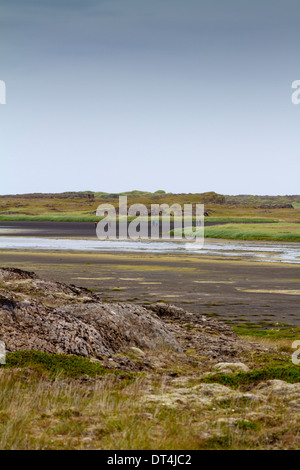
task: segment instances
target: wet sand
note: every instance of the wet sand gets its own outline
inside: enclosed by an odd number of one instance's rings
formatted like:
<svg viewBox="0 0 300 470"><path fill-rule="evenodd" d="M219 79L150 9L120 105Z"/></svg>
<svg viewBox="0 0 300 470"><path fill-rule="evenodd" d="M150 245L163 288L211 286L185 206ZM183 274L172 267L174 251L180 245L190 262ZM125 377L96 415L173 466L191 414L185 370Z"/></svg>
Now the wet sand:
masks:
<svg viewBox="0 0 300 470"><path fill-rule="evenodd" d="M5 267L16 267L35 272L42 277L90 288L100 293L105 301L130 301L142 304L160 301L172 303L190 311L212 316L236 324L247 326L247 322L275 328L281 324L300 326L300 273L298 265L273 263L259 263L199 256L146 253L103 253L22 251L2 250L0 254L0 266Z"/></svg>
<svg viewBox="0 0 300 470"><path fill-rule="evenodd" d="M76 238L87 238L96 239L95 224L92 222L64 222L42 221L0 221L0 230L2 235L9 236L35 237Z"/></svg>

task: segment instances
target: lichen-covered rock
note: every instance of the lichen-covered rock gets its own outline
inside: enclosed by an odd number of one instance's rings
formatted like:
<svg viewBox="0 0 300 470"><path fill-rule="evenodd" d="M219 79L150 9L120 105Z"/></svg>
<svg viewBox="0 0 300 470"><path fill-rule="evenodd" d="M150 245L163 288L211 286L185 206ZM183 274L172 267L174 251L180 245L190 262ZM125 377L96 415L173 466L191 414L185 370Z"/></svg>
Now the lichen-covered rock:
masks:
<svg viewBox="0 0 300 470"><path fill-rule="evenodd" d="M255 392L263 395L267 397L275 397L286 402L290 405L296 407L300 407L300 383L290 383L280 380L267 380L269 381L262 382L255 387Z"/></svg>
<svg viewBox="0 0 300 470"><path fill-rule="evenodd" d="M118 351L131 347L135 347L151 349L166 347L175 350L180 350L179 344L161 320L152 316L145 308L131 304L124 304L120 303L106 304L87 290L63 284L39 279L34 273L27 273L21 270L1 269L0 274L1 285L0 292L0 339L5 342L7 351L26 350L34 349L54 353L64 353L95 357L107 357ZM51 294L54 298L55 307L47 305Z"/></svg>
<svg viewBox="0 0 300 470"><path fill-rule="evenodd" d="M240 362L231 363L225 362L215 364L212 368L212 371L217 373L224 374L232 374L240 372L248 372L250 369L244 364Z"/></svg>
<svg viewBox="0 0 300 470"><path fill-rule="evenodd" d="M12 268L0 268L0 339L6 343L7 351L36 349L51 353L77 354L82 356L106 359L120 352L124 355L134 352L129 348L139 348L145 355L143 361L146 367L154 367L155 358L151 357L152 365L147 360L147 352L160 348L182 353L186 362L194 357L227 362L237 361L240 353L258 347L238 339L231 327L221 322L199 315L190 313L173 305L159 303L144 307L133 303L118 302L104 303L100 296L86 289L58 282L41 279L34 273ZM119 360L123 363L130 362L130 358ZM136 356L144 357L135 350Z"/></svg>
<svg viewBox="0 0 300 470"><path fill-rule="evenodd" d="M226 403L226 407L230 405L235 406L241 402L252 401L252 397L249 397L249 394L234 390L229 387L216 383L208 384L203 383L190 387L179 387L174 390L174 388L169 386L161 393L149 393L144 396L143 400L147 402L157 402L169 407L176 407L182 405L186 406L187 405L195 404L202 407L222 406L223 403ZM265 402L264 398L259 395L254 399L256 401Z"/></svg>

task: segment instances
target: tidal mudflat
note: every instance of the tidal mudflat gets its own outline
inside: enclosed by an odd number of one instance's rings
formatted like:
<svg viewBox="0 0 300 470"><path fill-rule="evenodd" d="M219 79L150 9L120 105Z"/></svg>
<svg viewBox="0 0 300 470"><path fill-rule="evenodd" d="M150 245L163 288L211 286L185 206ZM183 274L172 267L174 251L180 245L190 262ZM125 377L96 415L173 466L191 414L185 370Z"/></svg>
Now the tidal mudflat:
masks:
<svg viewBox="0 0 300 470"><path fill-rule="evenodd" d="M236 325L260 324L264 327L274 327L287 325L300 326L299 298L300 292L300 283L299 266L295 264L244 261L239 259L227 259L210 256L137 252L116 252L106 253L84 252L12 250L0 250L1 267L16 267L26 270L33 271L47 279L65 282L88 288L98 293L107 301L128 301L140 304L148 304L160 301L174 304L190 311L217 318Z"/></svg>

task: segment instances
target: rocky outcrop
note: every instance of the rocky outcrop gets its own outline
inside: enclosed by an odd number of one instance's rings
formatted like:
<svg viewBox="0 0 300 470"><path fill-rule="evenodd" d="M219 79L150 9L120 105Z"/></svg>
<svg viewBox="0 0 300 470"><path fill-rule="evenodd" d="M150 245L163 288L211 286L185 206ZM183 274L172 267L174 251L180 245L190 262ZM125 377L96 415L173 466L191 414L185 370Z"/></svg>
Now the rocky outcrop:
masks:
<svg viewBox="0 0 300 470"><path fill-rule="evenodd" d="M86 289L62 283L40 279L35 273L9 268L0 268L0 340L5 342L7 351L28 350L34 349L54 353L74 354L101 359L106 359L121 353L131 353L144 360L145 351L162 349L225 361L238 362L238 356L241 352L258 346L241 341L228 325L200 315L192 314L180 308L167 304L159 303L144 307L136 304L118 302L106 303L97 295Z"/></svg>
<svg viewBox="0 0 300 470"><path fill-rule="evenodd" d="M145 308L131 304L114 303L110 304L104 303L96 296L85 289L40 279L34 274L15 269L0 269L0 339L5 342L8 351L34 349L58 353L77 354L83 356L90 356L98 358L107 357L127 347L133 347L154 349L161 347L168 347L174 350L180 350L179 344L161 321L150 314Z"/></svg>
<svg viewBox="0 0 300 470"><path fill-rule="evenodd" d="M208 317L198 314L190 313L179 307L172 305L161 303L157 303L145 307L157 315L161 319L162 319L179 343L183 346L185 351L201 356L206 356L211 359L215 359L226 362L234 360L238 361L239 354L252 349L262 349L259 345L243 341L235 334L232 328L224 323Z"/></svg>

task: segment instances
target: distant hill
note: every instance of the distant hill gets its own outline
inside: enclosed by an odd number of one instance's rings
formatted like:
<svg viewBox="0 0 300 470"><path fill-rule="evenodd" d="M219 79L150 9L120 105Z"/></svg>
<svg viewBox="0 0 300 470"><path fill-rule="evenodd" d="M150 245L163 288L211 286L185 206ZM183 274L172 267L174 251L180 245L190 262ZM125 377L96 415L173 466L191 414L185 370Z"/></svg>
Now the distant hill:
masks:
<svg viewBox="0 0 300 470"><path fill-rule="evenodd" d="M293 207L294 204L300 204L300 195L286 195L282 196L266 195L262 196L246 194L244 195L223 195L213 191L200 193L168 193L163 190L158 190L154 192L135 190L117 193L97 192L89 191L53 193L35 193L4 195L0 196L0 199L85 199L101 201L102 200L112 200L113 204L121 196L126 196L131 200L139 201L142 203L149 203L157 201L164 202L181 202L185 203L192 202L215 204L237 205L240 206L245 205L255 207L265 207L284 208Z"/></svg>
<svg viewBox="0 0 300 470"><path fill-rule="evenodd" d="M168 193L163 190L153 192L133 190L128 192L112 193L87 191L55 193L40 193L5 195L0 196L0 220L5 221L31 220L64 221L94 221L97 208L102 203L114 205L118 214L119 202L119 196L127 196L128 207L137 203L144 204L150 212L152 204L178 204L182 206L186 204L204 204L206 213L211 222L240 222L244 220L260 222L266 220L300 222L300 195L271 196L243 195L223 195L213 191L200 193Z"/></svg>

